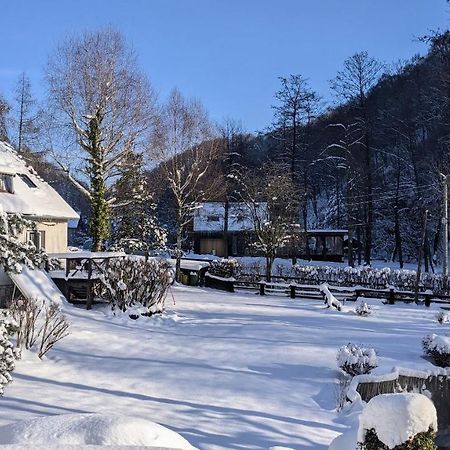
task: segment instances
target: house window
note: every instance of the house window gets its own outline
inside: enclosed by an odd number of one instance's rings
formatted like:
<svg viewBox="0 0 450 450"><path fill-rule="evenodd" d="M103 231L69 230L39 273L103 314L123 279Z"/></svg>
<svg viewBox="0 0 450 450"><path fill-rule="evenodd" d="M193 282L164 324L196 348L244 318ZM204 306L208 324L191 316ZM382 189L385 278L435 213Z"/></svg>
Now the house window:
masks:
<svg viewBox="0 0 450 450"><path fill-rule="evenodd" d="M24 174L18 174L18 175L26 185L30 188L37 188L36 184L26 175Z"/></svg>
<svg viewBox="0 0 450 450"><path fill-rule="evenodd" d="M216 215L210 215L208 216L207 217L207 221L210 222L220 222L220 216Z"/></svg>
<svg viewBox="0 0 450 450"><path fill-rule="evenodd" d="M28 241L33 243L36 248L36 249L40 250L41 249L45 249L45 231L39 230L35 230L37 231L29 231L28 234Z"/></svg>
<svg viewBox="0 0 450 450"><path fill-rule="evenodd" d="M13 194L14 193L13 180L13 175L9 174L1 174L0 172L0 192L5 192Z"/></svg>

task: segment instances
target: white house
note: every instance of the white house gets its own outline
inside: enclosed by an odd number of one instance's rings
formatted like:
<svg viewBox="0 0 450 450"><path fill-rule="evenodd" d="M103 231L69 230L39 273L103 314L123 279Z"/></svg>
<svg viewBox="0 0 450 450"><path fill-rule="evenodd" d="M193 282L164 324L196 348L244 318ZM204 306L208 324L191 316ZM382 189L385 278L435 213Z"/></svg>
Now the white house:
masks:
<svg viewBox="0 0 450 450"><path fill-rule="evenodd" d="M28 231L23 237L24 241L32 240L36 246L50 253L67 251L68 241L68 229L69 223L76 226L79 216L64 199L27 164L9 144L0 141L0 204L3 210L8 213L18 213L35 222L37 226L37 232ZM0 273L0 285L11 283L8 278Z"/></svg>

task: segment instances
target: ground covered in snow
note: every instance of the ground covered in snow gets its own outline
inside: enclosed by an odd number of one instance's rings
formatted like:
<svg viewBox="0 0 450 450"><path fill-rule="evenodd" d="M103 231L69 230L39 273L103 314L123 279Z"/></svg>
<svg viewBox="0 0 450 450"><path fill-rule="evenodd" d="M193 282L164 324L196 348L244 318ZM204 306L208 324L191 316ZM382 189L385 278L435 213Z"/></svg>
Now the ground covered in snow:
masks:
<svg viewBox="0 0 450 450"><path fill-rule="evenodd" d="M138 320L112 319L102 310L87 311L70 306L67 313L72 323L71 335L59 343L44 362L28 353L17 365L13 383L5 388L5 397L0 399L0 426L37 417L61 414L96 413L132 416L156 422L180 434L196 447L203 449L268 449L277 445L297 449L326 450L333 438L346 429L336 411L338 369L336 365L336 352L342 345L352 342L373 346L378 352L380 364L387 370L395 366L429 369L432 365L422 358L421 340L426 334L450 332L450 325L439 325L435 319L436 310L410 305L385 306L374 300L374 314L368 317L359 317L353 313L354 304L345 304L343 313L327 308L319 301L260 296L251 294L232 294L200 288L175 287L167 300L167 311L164 316Z"/></svg>

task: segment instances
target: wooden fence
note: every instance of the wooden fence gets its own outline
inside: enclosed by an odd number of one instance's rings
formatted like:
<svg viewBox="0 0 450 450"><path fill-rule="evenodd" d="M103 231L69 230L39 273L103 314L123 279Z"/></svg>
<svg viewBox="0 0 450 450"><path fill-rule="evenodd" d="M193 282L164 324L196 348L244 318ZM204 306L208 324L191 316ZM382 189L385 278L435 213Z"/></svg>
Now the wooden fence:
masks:
<svg viewBox="0 0 450 450"><path fill-rule="evenodd" d="M269 282L265 281L262 276L258 281L255 277L249 279L245 274L238 279L218 277L207 273L205 277L205 286L230 292L243 291L258 293L260 295L270 295L287 296L293 299L298 298L324 299L324 296L320 288L320 284L298 284L295 277L290 277L272 276L273 281ZM359 297L376 298L386 300L388 304L394 304L398 301L407 302L413 302L415 297L414 291L407 291L397 290L393 288L383 289L377 289L361 286L349 287L335 286L328 284L329 289L336 298L341 301L356 301ZM424 302L425 306L429 306L433 303L439 303L446 304L450 303L450 296L446 294L435 294L428 290L423 290L419 292L419 299Z"/></svg>

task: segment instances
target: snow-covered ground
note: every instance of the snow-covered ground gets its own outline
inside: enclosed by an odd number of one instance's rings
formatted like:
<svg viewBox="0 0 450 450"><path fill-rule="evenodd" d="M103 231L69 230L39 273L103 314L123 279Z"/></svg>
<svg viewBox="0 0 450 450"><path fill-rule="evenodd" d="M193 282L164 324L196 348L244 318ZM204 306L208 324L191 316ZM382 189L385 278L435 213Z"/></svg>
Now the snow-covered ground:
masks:
<svg viewBox="0 0 450 450"><path fill-rule="evenodd" d="M70 306L66 310L72 324L71 335L60 342L44 362L29 353L17 365L13 383L5 388L5 397L0 399L0 426L40 416L81 413L121 414L151 420L179 433L193 445L201 449L268 449L274 445L299 449L326 450L332 439L346 429L336 411L338 372L335 359L338 348L351 341L375 347L384 370L397 366L428 369L432 365L422 358L421 340L425 334L450 332L450 324L439 325L434 318L436 310L410 305L385 306L373 300L374 315L361 318L353 313L354 304L345 304L343 313L327 308L319 301L260 296L251 294L229 294L207 289L180 286L172 288L175 306L170 293L167 300L167 313L163 316L135 321L118 318L112 319L100 309L88 311Z"/></svg>

